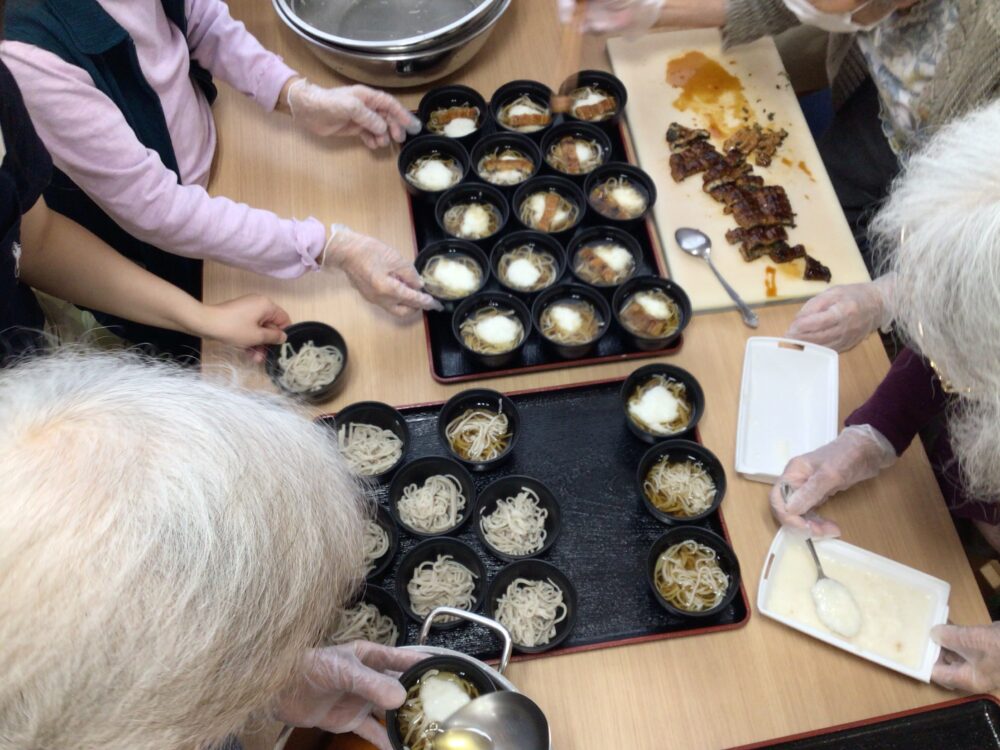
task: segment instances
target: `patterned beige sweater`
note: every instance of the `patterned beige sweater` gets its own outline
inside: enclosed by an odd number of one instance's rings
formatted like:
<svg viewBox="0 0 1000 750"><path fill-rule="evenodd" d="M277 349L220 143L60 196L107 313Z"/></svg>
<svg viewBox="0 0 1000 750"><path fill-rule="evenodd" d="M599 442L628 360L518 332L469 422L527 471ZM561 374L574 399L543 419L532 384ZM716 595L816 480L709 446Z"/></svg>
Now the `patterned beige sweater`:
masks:
<svg viewBox="0 0 1000 750"><path fill-rule="evenodd" d="M1000 0L958 0L960 20L950 35L948 48L926 92L929 115L926 125L928 133L996 97L1000 92ZM747 43L764 36L774 35L800 23L781 0L727 0L727 22L722 30L725 47ZM835 107L841 105L864 80L869 71L853 34L831 34L827 50L827 74L832 86Z"/></svg>

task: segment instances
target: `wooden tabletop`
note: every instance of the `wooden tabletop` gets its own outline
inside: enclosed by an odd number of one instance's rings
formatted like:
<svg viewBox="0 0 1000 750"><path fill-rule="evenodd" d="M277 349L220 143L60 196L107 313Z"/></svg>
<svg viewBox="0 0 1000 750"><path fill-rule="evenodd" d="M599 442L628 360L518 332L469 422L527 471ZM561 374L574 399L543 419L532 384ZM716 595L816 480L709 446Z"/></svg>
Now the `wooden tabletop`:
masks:
<svg viewBox="0 0 1000 750"><path fill-rule="evenodd" d="M551 722L554 745L562 750L697 748L722 748L935 703L953 695L835 650L755 613L745 628L731 632L541 659L511 666L510 678L541 705ZM221 143L212 191L289 217L315 216L325 222L339 221L383 239L407 255L413 252L406 200L390 149L374 155L355 143L317 140L295 131L286 117L264 114L250 101L224 86L215 109ZM398 405L442 400L463 387L438 385L430 378L423 328L418 319L402 325L364 302L339 275L315 274L293 281L280 281L206 263L205 297L212 302L255 291L272 296L297 320L323 320L343 332L350 350L351 373L342 395L316 411L334 410L359 399L378 399ZM989 617L919 441L883 476L839 496L824 510L841 524L847 540L951 582L951 619L960 624L987 623ZM668 360L690 370L702 383L708 401L701 436L727 467L729 490L723 507L751 600L755 600L761 564L776 527L767 508L767 486L742 480L733 469L735 431L744 345L748 335L781 335L794 315L794 305L760 309L760 328L752 333L734 312L698 315L687 330L683 349ZM552 1L516 0L478 57L448 80L470 85L488 97L497 86L514 78L537 78L552 85L560 35ZM283 27L266 0L231 0L231 10L267 46L316 82L341 84ZM841 359L841 417L864 401L889 367L879 340L874 336ZM624 363L536 374L482 383L506 391L623 376L637 365ZM602 42L588 39L583 50L583 67L608 68ZM240 361L236 355L208 345L205 359L210 363ZM259 371L241 363L252 381L271 387ZM402 100L414 108L422 91L403 91Z"/></svg>

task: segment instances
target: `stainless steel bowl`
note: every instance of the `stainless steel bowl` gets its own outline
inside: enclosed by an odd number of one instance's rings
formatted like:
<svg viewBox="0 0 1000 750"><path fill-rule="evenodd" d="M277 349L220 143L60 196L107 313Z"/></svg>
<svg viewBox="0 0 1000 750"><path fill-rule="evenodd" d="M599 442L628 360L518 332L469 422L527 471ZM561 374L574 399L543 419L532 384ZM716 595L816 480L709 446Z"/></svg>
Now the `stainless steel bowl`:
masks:
<svg viewBox="0 0 1000 750"><path fill-rule="evenodd" d="M309 48L324 64L345 77L382 88L406 87L424 85L454 72L471 59L484 45L497 23L510 6L511 0L496 0L491 8L472 26L445 42L416 51L401 53L364 53L331 44L308 34L283 8L283 0L271 0L279 17L290 29L306 42Z"/></svg>

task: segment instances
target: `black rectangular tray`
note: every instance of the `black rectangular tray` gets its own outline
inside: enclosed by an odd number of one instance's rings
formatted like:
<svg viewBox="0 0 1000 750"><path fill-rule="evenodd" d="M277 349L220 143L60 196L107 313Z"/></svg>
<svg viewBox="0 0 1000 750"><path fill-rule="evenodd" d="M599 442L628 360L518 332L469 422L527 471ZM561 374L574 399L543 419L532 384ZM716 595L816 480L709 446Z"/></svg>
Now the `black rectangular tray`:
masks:
<svg viewBox="0 0 1000 750"><path fill-rule="evenodd" d="M974 696L863 721L741 747L733 750L761 750L768 748L787 750L977 750L1000 749L1000 705L993 696Z"/></svg>
<svg viewBox="0 0 1000 750"><path fill-rule="evenodd" d="M562 532L551 549L542 557L565 573L578 592L578 614L574 629L565 643L541 656L738 628L747 623L751 611L741 582L739 595L725 611L708 620L683 620L667 613L655 600L647 582L644 564L649 547L667 529L645 511L634 476L641 456L650 446L629 433L619 397L622 378L562 388L509 393L519 410L522 425L512 458L496 470L474 475L477 491L503 475L520 474L536 477L550 488L560 504L563 519ZM437 432L438 404L400 408L410 429L411 442L405 460L429 455L449 455ZM428 644L456 649L484 660L498 657L498 643L489 632L469 624L450 630L433 632ZM474 532L474 518L453 536L471 545L485 564L490 582L504 564L484 548ZM395 573L401 558L420 541L399 529L400 547L386 574L372 582L395 594ZM714 514L699 524L729 539L721 513ZM417 624L410 621L404 643L416 644L420 630ZM386 507L388 481L375 490L379 503Z"/></svg>
<svg viewBox="0 0 1000 750"><path fill-rule="evenodd" d="M531 334L525 343L518 364L494 369L487 368L467 355L455 340L451 327L451 313L428 312L424 314L424 324L432 377L438 382L449 383L515 375L540 371L592 365L609 362L656 357L674 353L683 345L683 335L668 348L642 352L630 345L623 330L613 320L607 333L601 338L592 354L575 360L564 359L551 352L536 334ZM637 239L643 252L643 258L636 271L636 275L668 275L652 220L648 218L636 227L619 226ZM447 238L435 220L433 202L408 195L415 247L417 253L430 242ZM634 162L624 123L616 128L607 130L612 146L610 161ZM512 215L506 228L493 238L497 241L511 232L524 229ZM577 231L609 222L594 220L592 213L581 224ZM483 290L504 291L493 277ZM461 184L482 182L471 169L470 174ZM559 174L544 164L539 174ZM568 266L561 282L573 281ZM557 115L552 127L562 122L562 115Z"/></svg>

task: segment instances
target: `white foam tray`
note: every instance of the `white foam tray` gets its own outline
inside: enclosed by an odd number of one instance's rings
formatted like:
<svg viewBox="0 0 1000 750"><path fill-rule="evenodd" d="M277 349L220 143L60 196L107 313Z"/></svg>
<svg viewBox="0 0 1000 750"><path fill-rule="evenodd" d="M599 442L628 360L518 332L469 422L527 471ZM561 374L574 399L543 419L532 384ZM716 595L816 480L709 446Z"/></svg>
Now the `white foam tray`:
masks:
<svg viewBox="0 0 1000 750"><path fill-rule="evenodd" d="M930 681L931 674L941 648L931 640L928 632L922 661L916 669L864 649L828 631L819 629L775 613L767 607L770 590L770 574L780 566L784 553L795 534L783 528L778 532L766 556L758 591L757 606L760 613L785 625L848 652L926 683ZM837 539L813 540L817 548L822 550L825 557L842 560L855 566L865 568L915 589L928 592L933 600L931 626L947 623L949 608L950 584L944 581L890 559Z"/></svg>
<svg viewBox="0 0 1000 750"><path fill-rule="evenodd" d="M735 461L736 471L754 481L774 483L790 459L824 445L836 438L839 396L838 354L833 350L813 344L774 337L752 337L747 341L742 375Z"/></svg>

